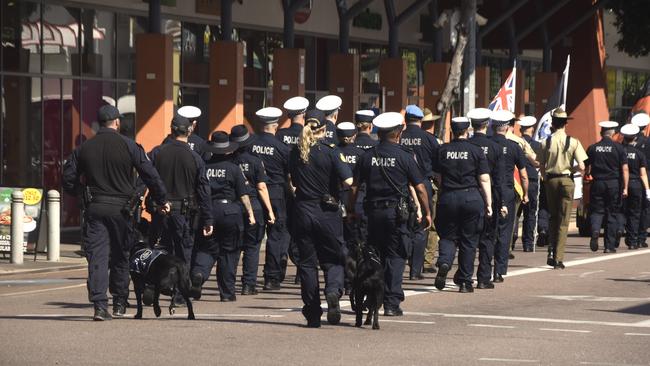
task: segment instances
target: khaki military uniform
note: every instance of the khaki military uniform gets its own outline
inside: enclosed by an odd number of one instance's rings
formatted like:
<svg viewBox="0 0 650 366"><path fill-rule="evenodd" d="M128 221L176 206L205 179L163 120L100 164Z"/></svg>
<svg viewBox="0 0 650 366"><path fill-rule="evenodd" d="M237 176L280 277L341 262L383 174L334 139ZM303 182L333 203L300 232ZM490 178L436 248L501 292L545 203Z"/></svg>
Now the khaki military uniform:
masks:
<svg viewBox="0 0 650 366"><path fill-rule="evenodd" d="M573 161L584 162L587 158L586 152L577 138L570 138L569 147L566 146L567 136L564 129L559 129L551 136L550 140L542 141L542 148L539 161L543 169L548 209L550 217L549 234L550 244L555 247L554 254L555 260L559 262L563 261L569 223L573 202L575 185L572 178Z"/></svg>

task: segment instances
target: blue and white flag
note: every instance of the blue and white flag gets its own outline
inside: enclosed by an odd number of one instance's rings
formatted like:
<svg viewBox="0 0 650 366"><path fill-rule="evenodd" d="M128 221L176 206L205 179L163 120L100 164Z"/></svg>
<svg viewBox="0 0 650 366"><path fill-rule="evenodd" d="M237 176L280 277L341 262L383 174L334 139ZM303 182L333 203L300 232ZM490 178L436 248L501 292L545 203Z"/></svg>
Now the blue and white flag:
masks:
<svg viewBox="0 0 650 366"><path fill-rule="evenodd" d="M554 109L560 107L566 110L566 97L568 82L570 62L570 56L567 56L567 62L560 81L557 85L555 90L548 100L546 106L544 115L540 119L537 125L537 128L534 137L536 141L544 141L547 137L551 135L551 114Z"/></svg>

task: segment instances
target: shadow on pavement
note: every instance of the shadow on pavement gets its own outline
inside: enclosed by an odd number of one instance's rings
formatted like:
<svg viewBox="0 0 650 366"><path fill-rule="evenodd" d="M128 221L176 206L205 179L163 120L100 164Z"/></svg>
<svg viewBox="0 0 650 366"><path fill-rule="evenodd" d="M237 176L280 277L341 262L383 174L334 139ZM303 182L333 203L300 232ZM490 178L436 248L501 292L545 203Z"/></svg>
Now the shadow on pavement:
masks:
<svg viewBox="0 0 650 366"><path fill-rule="evenodd" d="M637 315L650 315L650 303L646 303L644 304L638 305L630 307L618 309L619 310L613 310L593 309L589 309L592 311L606 312L613 313L619 313Z"/></svg>
<svg viewBox="0 0 650 366"><path fill-rule="evenodd" d="M93 308L94 305L90 303L79 303L57 302L48 302L44 304L48 306L53 306L62 308L71 309L78 309Z"/></svg>

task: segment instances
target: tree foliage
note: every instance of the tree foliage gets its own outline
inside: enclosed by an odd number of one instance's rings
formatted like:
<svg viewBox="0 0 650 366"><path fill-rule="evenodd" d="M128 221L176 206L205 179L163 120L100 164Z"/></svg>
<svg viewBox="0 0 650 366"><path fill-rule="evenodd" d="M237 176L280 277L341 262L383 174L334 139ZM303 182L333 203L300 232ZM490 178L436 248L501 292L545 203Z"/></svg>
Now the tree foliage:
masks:
<svg viewBox="0 0 650 366"><path fill-rule="evenodd" d="M633 57L645 56L650 53L650 23L647 18L650 14L650 0L610 0L607 6L610 6L616 17L614 24L617 28L620 38L616 45L619 50Z"/></svg>

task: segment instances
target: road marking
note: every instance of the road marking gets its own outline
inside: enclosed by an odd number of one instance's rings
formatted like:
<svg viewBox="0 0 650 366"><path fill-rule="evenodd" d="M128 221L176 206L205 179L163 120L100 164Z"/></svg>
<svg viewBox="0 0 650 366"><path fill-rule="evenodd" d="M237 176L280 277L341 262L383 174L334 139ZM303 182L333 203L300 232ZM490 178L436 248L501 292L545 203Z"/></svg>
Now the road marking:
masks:
<svg viewBox="0 0 650 366"><path fill-rule="evenodd" d="M283 318L285 315L257 314L194 314L198 318L268 318ZM32 318L59 318L82 317L91 317L91 313L55 314L22 314L16 315L17 317ZM169 316L174 318L187 317L187 313L174 313L176 314ZM120 317L114 317L114 319L127 318L133 318L134 314L127 314ZM165 318L169 317L164 310L161 318Z"/></svg>
<svg viewBox="0 0 650 366"><path fill-rule="evenodd" d="M81 287L85 287L87 285L84 283L80 284L68 286L65 286L53 288L36 290L25 291L17 292L10 293L0 294L0 297L14 296L19 295L27 295L53 291L68 289Z"/></svg>
<svg viewBox="0 0 650 366"><path fill-rule="evenodd" d="M475 327L496 328L509 329L513 329L517 327L513 326L500 325L482 324L469 324L466 326Z"/></svg>
<svg viewBox="0 0 650 366"><path fill-rule="evenodd" d="M541 362L538 360L520 359L516 359L496 358L480 358L477 360L481 361L490 362L499 362L520 363L537 363Z"/></svg>
<svg viewBox="0 0 650 366"><path fill-rule="evenodd" d="M8 286L6 287L15 286L38 285L46 285L66 283L73 282L78 282L78 279L33 279L29 280L0 280L0 286Z"/></svg>
<svg viewBox="0 0 650 366"><path fill-rule="evenodd" d="M643 302L650 301L650 298L620 297L602 297L587 295L539 295L535 297L537 297L549 299L571 301L577 301L600 302Z"/></svg>
<svg viewBox="0 0 650 366"><path fill-rule="evenodd" d="M650 320L647 320L634 323L611 322L601 321L578 320L568 319L544 318L525 317L513 316L488 315L472 314L461 314L439 313L415 312L404 312L405 315L423 316L451 318L485 319L494 320L520 321L527 322L540 322L564 324L597 325L621 327L627 327L650 328Z"/></svg>
<svg viewBox="0 0 650 366"><path fill-rule="evenodd" d="M646 365L632 364L615 363L603 362L595 362L583 361L578 364L585 365L593 365L612 366L622 366L620 365L629 366L644 366Z"/></svg>
<svg viewBox="0 0 650 366"><path fill-rule="evenodd" d="M579 333L591 333L591 331L587 330L582 330L568 329L548 328L539 328L539 330L546 331L562 332Z"/></svg>
<svg viewBox="0 0 650 366"><path fill-rule="evenodd" d="M642 333L624 333L624 335L629 336L650 336L650 334Z"/></svg>

